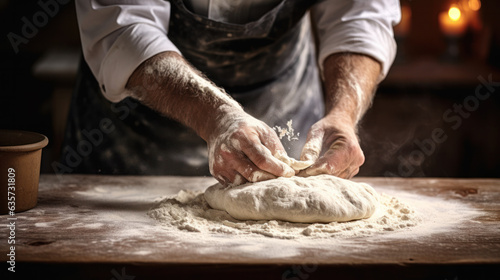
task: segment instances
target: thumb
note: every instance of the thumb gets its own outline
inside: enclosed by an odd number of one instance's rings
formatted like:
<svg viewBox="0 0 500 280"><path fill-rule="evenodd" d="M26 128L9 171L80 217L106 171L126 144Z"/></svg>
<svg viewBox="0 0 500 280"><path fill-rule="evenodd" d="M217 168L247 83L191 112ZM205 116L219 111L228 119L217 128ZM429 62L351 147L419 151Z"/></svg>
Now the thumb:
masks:
<svg viewBox="0 0 500 280"><path fill-rule="evenodd" d="M318 158L320 154L322 147L324 132L323 130L311 130L308 135L306 142L304 146L300 157L301 161L311 161L315 162Z"/></svg>

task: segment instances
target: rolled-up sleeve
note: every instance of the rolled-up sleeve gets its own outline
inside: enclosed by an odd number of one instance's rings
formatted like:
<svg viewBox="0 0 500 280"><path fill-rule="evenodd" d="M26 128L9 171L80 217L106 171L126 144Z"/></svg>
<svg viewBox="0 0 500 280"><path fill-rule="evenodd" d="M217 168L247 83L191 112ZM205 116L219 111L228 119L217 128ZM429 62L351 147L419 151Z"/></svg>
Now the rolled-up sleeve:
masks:
<svg viewBox="0 0 500 280"><path fill-rule="evenodd" d="M323 73L323 62L328 56L335 53L348 52L358 53L367 55L375 59L381 63L382 67L382 71L378 81L380 81L386 76L388 71L394 60L396 53L396 45L393 34L393 26L399 22L401 17L399 0L324 0L314 6L311 11L312 20L316 26L319 44L318 62L321 69L321 73Z"/></svg>
<svg viewBox="0 0 500 280"><path fill-rule="evenodd" d="M159 53L166 51L179 51L167 36L170 13L170 2L159 0L114 1L110 0L83 0L76 2L77 15L84 57L97 80L104 95L109 101L118 102L131 94L125 88L129 78L133 72L142 62Z"/></svg>

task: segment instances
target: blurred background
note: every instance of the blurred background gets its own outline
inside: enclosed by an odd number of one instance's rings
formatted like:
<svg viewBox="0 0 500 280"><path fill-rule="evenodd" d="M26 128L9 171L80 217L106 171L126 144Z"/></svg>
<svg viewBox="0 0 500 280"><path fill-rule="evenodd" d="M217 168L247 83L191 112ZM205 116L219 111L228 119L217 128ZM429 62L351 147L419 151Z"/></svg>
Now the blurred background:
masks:
<svg viewBox="0 0 500 280"><path fill-rule="evenodd" d="M360 125L359 134L366 161L360 172L360 176L439 177L500 177L500 23L498 17L500 13L500 0L405 0L401 2L403 16L401 23L394 28L398 45L398 56L387 78L380 84L373 104ZM0 49L0 129L16 129L34 131L46 135L50 141L49 146L43 151L42 173L53 173L52 164L59 159L68 108L77 72L81 52L74 3L66 0L40 1L0 0L1 40Z"/></svg>

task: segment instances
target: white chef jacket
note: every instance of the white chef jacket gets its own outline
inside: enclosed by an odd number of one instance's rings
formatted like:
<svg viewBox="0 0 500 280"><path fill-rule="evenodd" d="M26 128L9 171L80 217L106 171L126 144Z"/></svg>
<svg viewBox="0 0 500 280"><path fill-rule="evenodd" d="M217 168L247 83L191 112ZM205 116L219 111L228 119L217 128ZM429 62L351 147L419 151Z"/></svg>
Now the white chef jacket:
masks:
<svg viewBox="0 0 500 280"><path fill-rule="evenodd" d="M110 102L118 102L132 94L125 89L128 79L136 68L147 59L161 52L170 51L180 52L168 37L168 30L170 14L170 3L162 0L78 0L76 4L77 13L84 57L97 80L104 95ZM381 63L382 69L379 82L385 77L395 57L396 49L392 27L400 21L400 8L398 0L323 0L311 8L312 21L316 28L319 42L318 64L322 73L323 60L332 54L342 52L350 52L364 54L372 57Z"/></svg>

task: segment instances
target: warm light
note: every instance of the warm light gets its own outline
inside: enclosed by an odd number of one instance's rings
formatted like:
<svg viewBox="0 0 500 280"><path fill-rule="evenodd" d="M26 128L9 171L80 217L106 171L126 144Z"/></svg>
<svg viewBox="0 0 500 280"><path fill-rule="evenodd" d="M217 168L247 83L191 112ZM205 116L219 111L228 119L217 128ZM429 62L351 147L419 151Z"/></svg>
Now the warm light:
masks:
<svg viewBox="0 0 500 280"><path fill-rule="evenodd" d="M456 7L451 7L448 12L448 16L454 21L458 21L460 19L461 15L461 14L460 10Z"/></svg>
<svg viewBox="0 0 500 280"><path fill-rule="evenodd" d="M468 7L473 11L478 11L481 7L481 1L479 0L469 0L468 3Z"/></svg>
<svg viewBox="0 0 500 280"><path fill-rule="evenodd" d="M452 5L448 11L444 11L439 14L439 22L441 30L445 35L450 36L461 36L465 31L467 27L467 16L462 14L461 10L456 5Z"/></svg>

